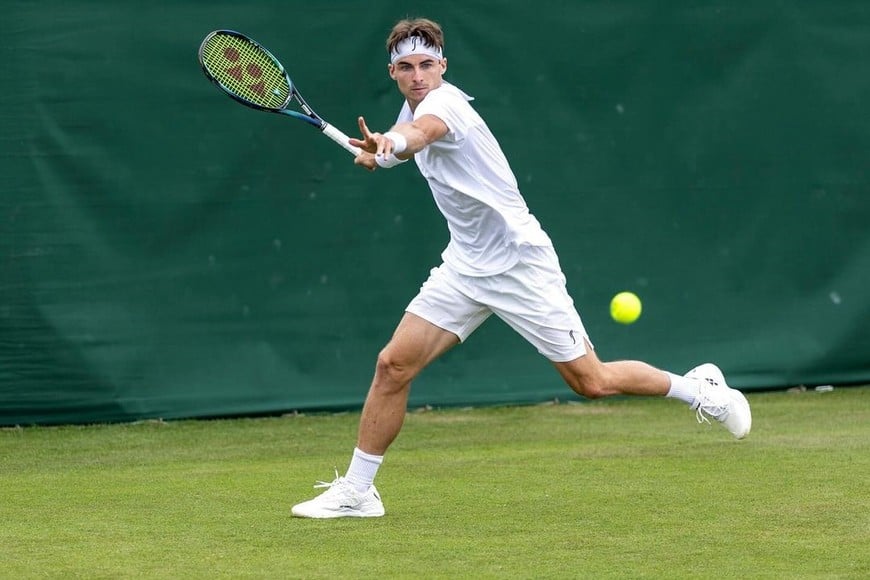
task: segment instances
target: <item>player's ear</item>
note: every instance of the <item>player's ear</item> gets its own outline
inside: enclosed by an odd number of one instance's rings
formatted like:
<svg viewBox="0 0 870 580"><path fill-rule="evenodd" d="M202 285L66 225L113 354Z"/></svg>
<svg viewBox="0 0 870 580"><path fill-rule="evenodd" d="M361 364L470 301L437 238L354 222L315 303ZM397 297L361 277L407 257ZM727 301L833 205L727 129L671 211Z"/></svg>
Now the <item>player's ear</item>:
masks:
<svg viewBox="0 0 870 580"><path fill-rule="evenodd" d="M447 59L442 57L441 62L441 73L442 75L446 73L447 67Z"/></svg>
<svg viewBox="0 0 870 580"><path fill-rule="evenodd" d="M395 65L391 63L388 63L388 71L390 78L394 80L396 79L395 74Z"/></svg>

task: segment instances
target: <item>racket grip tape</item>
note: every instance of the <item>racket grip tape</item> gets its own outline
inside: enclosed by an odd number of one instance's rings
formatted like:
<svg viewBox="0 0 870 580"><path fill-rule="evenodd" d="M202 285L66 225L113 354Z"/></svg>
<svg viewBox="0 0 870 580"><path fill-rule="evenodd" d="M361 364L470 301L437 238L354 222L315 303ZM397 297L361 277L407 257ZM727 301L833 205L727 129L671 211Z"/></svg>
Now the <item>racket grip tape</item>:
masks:
<svg viewBox="0 0 870 580"><path fill-rule="evenodd" d="M349 152L355 156L359 155L361 151L360 149L349 144L349 137L341 131L328 123L325 123L321 131L328 137L337 143Z"/></svg>

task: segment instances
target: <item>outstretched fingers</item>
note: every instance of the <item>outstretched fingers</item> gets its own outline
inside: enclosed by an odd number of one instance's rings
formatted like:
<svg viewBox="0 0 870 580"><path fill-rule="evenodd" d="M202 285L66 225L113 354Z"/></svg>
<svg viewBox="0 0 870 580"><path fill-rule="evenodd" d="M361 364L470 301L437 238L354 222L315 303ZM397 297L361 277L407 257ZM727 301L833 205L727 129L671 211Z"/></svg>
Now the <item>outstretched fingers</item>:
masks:
<svg viewBox="0 0 870 580"><path fill-rule="evenodd" d="M361 115L358 119L359 130L362 137L361 139L353 138L349 140L350 144L360 148L370 153L374 153L377 151L378 143L373 133L369 129L364 119Z"/></svg>

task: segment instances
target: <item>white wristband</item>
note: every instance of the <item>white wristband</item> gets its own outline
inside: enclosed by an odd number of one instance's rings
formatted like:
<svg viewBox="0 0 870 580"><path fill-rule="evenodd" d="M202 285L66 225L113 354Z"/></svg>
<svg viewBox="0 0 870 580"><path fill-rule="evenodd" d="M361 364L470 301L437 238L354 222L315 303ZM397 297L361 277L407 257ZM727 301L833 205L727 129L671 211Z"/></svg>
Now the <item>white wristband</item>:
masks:
<svg viewBox="0 0 870 580"><path fill-rule="evenodd" d="M407 148L407 140L402 134L395 131L389 131L383 134L383 136L391 140L394 144L393 149L393 153L398 154L404 152Z"/></svg>
<svg viewBox="0 0 870 580"><path fill-rule="evenodd" d="M382 155L376 155L375 158L377 165L383 168L391 168L396 166L407 161L407 159L400 159L394 154L390 154L387 158Z"/></svg>

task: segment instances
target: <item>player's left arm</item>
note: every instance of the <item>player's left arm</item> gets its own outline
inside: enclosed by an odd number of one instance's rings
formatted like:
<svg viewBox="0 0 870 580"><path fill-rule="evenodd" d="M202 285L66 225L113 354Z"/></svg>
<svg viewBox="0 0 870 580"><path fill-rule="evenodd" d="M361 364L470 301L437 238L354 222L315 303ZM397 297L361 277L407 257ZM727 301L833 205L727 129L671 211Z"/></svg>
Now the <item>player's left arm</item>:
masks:
<svg viewBox="0 0 870 580"><path fill-rule="evenodd" d="M395 155L401 159L407 159L433 142L445 136L450 130L443 120L433 114L425 114L411 122L401 123L393 126L390 131L404 136L407 144L405 150ZM389 155L392 151L392 147L388 153L385 149L384 155Z"/></svg>
<svg viewBox="0 0 870 580"><path fill-rule="evenodd" d="M449 128L438 116L426 114L411 122L405 122L396 124L386 133L371 132L362 116L358 120L362 139L350 139L351 144L361 148L363 152L358 157L356 163L374 169L372 161L375 156L389 157L399 145L400 151L395 156L403 160L408 159L431 143L443 137L449 132Z"/></svg>

